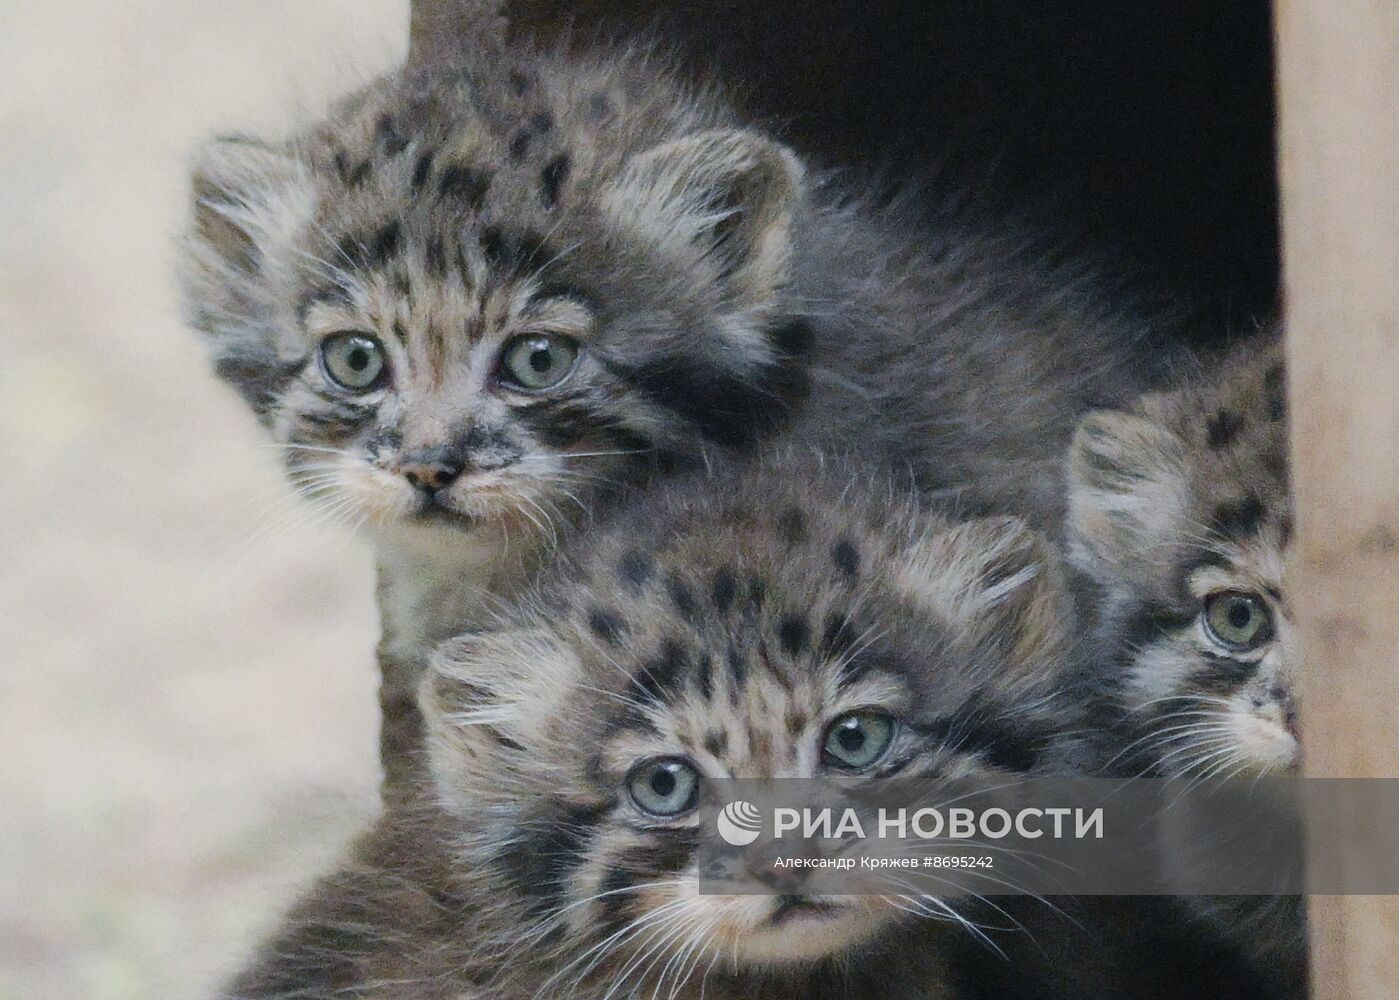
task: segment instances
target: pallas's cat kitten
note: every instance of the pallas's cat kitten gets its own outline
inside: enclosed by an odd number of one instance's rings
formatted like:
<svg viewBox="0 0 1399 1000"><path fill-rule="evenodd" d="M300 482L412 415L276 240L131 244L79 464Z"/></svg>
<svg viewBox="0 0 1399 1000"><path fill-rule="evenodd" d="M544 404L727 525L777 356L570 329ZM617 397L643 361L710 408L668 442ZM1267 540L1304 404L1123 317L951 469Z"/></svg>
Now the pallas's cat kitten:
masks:
<svg viewBox="0 0 1399 1000"><path fill-rule="evenodd" d="M799 443L841 442L877 464L911 470L919 487L969 493L979 505L1054 522L1062 502L1058 457L1076 418L1090 402L1129 398L1131 345L1143 327L1093 295L1083 270L1071 264L1033 265L1024 237L988 225L975 232L951 218L925 228L909 198L879 204L814 175L782 144L742 123L718 95L677 84L660 58L643 51L565 57L485 37L464 41L453 62L391 74L342 101L327 118L283 140L223 137L204 149L194 176L195 209L182 271L188 318L211 342L220 374L239 389L285 452L288 473L304 495L361 515L376 544L381 574L387 758L417 742L411 693L430 648L466 619L485 593L505 594L556 536L621 488L780 435Z"/></svg>
<svg viewBox="0 0 1399 1000"><path fill-rule="evenodd" d="M1038 768L1061 728L1054 676L1074 633L1065 591L1045 544L1018 520L1000 517L955 523L913 509L882 481L828 481L791 469L671 481L566 550L527 597L488 626L447 642L436 657L426 693L432 782L417 809L392 810L351 863L312 892L230 995L243 998L630 996L772 998L948 997L948 940L969 934L932 899L894 887L889 897L784 896L719 896L699 893L697 800L705 783L728 778L797 778L835 774L865 782L893 775L986 775L1000 782Z"/></svg>
<svg viewBox="0 0 1399 1000"><path fill-rule="evenodd" d="M1174 391L1147 395L1129 409L1087 415L1073 440L1070 461L1070 534L1073 560L1099 588L1105 665L1099 680L1118 710L1111 722L1122 731L1116 769L1202 782L1241 776L1297 774L1302 751L1296 687L1299 658L1285 577L1293 525L1288 480L1284 373L1278 337L1271 334L1237 348L1203 375ZM1299 897L1192 898L1189 905L1298 989L1305 989L1304 919ZM1190 847L1166 837L1168 856Z"/></svg>

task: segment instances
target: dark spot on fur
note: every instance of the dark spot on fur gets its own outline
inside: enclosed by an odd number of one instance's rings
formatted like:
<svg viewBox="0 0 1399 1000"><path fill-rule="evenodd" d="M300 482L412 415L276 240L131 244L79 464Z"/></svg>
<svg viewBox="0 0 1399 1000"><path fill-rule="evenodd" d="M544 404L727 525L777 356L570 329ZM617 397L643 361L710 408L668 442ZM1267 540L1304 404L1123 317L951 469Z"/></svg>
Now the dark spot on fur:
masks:
<svg viewBox="0 0 1399 1000"><path fill-rule="evenodd" d="M841 661L837 679L837 687L843 690L854 684L869 674L879 661L868 649L863 649L856 653L847 653Z"/></svg>
<svg viewBox="0 0 1399 1000"><path fill-rule="evenodd" d="M452 165L442 172L438 185L438 190L441 195L461 202L472 211L479 211L483 204L492 179L489 173L468 166Z"/></svg>
<svg viewBox="0 0 1399 1000"><path fill-rule="evenodd" d="M711 730L706 735L704 742L705 749L712 755L721 759L727 753L728 745L727 732L720 730Z"/></svg>
<svg viewBox="0 0 1399 1000"><path fill-rule="evenodd" d="M385 154L391 157L397 156L405 150L409 143L398 131L394 122L390 116L386 115L380 118L376 127L376 137Z"/></svg>
<svg viewBox="0 0 1399 1000"><path fill-rule="evenodd" d="M696 688L702 698L706 701L713 697L713 656L707 652L702 652L696 668Z"/></svg>
<svg viewBox="0 0 1399 1000"><path fill-rule="evenodd" d="M859 552L854 543L847 538L843 538L834 545L832 552L833 559L837 568L850 579L855 579L859 574L861 561Z"/></svg>
<svg viewBox="0 0 1399 1000"><path fill-rule="evenodd" d="M521 129L512 140L509 149L509 157L516 162L520 162L527 156L533 139L532 133L527 129Z"/></svg>
<svg viewBox="0 0 1399 1000"><path fill-rule="evenodd" d="M1219 409L1207 422L1207 446L1213 450L1220 450L1231 444L1245 425L1245 418L1239 413L1225 409Z"/></svg>
<svg viewBox="0 0 1399 1000"><path fill-rule="evenodd" d="M639 549L633 549L624 554L619 562L618 570L623 580L629 585L633 592L639 593L651 580L654 569L652 560L649 554Z"/></svg>
<svg viewBox="0 0 1399 1000"><path fill-rule="evenodd" d="M415 165L411 180L411 186L414 191L422 190L429 178L432 170L435 155L434 151L428 151L420 157Z"/></svg>
<svg viewBox="0 0 1399 1000"><path fill-rule="evenodd" d="M1236 539L1248 537L1256 533L1262 525L1265 515L1265 509L1261 501L1255 496L1250 495L1237 500L1223 502L1216 507L1212 516L1212 527L1225 536Z"/></svg>
<svg viewBox="0 0 1399 1000"><path fill-rule="evenodd" d="M530 125L537 133L542 134L550 132L554 126L554 120L552 115L546 111L541 111L532 115L529 121Z"/></svg>
<svg viewBox="0 0 1399 1000"><path fill-rule="evenodd" d="M381 267L390 261L398 252L401 235L400 222L394 221L386 224L364 240L356 240L349 256L363 267Z"/></svg>
<svg viewBox="0 0 1399 1000"><path fill-rule="evenodd" d="M588 107L588 116L593 121L598 121L612 115L612 105L609 95L605 92L596 92L590 97Z"/></svg>
<svg viewBox="0 0 1399 1000"><path fill-rule="evenodd" d="M732 682L731 686L735 696L746 682L748 671L748 666L746 658L738 648L731 643L728 648L726 660L728 669Z"/></svg>
<svg viewBox="0 0 1399 1000"><path fill-rule="evenodd" d="M514 251L513 259L515 266L519 268L541 263L551 259L556 255L548 249L543 237L536 233L525 231L520 233L511 241Z"/></svg>
<svg viewBox="0 0 1399 1000"><path fill-rule="evenodd" d="M778 529L781 536L788 546L793 546L806 541L806 519L804 513L798 508L788 508L778 518Z"/></svg>
<svg viewBox="0 0 1399 1000"><path fill-rule="evenodd" d="M530 89L532 84L530 78L523 73L517 70L513 70L509 73L508 77L511 88L517 96L524 96Z"/></svg>
<svg viewBox="0 0 1399 1000"><path fill-rule="evenodd" d="M434 234L428 237L424 245L424 263L427 270L433 277L442 278L448 273L448 258L442 238Z"/></svg>
<svg viewBox="0 0 1399 1000"><path fill-rule="evenodd" d="M796 358L807 354L814 344L814 334L809 323L803 319L793 319L775 329L772 334L772 340L779 350L789 357Z"/></svg>
<svg viewBox="0 0 1399 1000"><path fill-rule="evenodd" d="M756 576L750 576L748 586L748 609L753 613L760 612L766 602L767 588L763 580Z"/></svg>
<svg viewBox="0 0 1399 1000"><path fill-rule="evenodd" d="M680 689L684 673L689 667L689 658L682 644L672 636L663 641L659 655L641 666L631 681L631 692L638 700L656 703L663 703Z"/></svg>
<svg viewBox="0 0 1399 1000"><path fill-rule="evenodd" d="M695 598L687 586L676 576L672 574L667 578L667 589L677 610L686 621L692 623L696 620L698 608Z"/></svg>
<svg viewBox="0 0 1399 1000"><path fill-rule="evenodd" d="M589 625L594 634L610 645L617 646L628 631L627 625L615 611L601 608L594 608L589 614Z"/></svg>
<svg viewBox="0 0 1399 1000"><path fill-rule="evenodd" d="M371 164L367 159L350 169L346 177L346 182L349 187L356 188L363 186L370 176L372 169Z"/></svg>
<svg viewBox="0 0 1399 1000"><path fill-rule="evenodd" d="M801 735L809 720L805 713L795 708L789 708L785 714L784 722L789 736L796 737Z"/></svg>
<svg viewBox="0 0 1399 1000"><path fill-rule="evenodd" d="M809 625L805 615L798 613L787 613L780 618L777 628L777 632L781 646L790 657L798 657L806 647L809 634Z"/></svg>
<svg viewBox="0 0 1399 1000"><path fill-rule="evenodd" d="M488 263L497 270L507 269L517 271L534 263L552 259L553 255L538 234L527 231L510 235L503 232L499 227L491 226L483 231L480 238L481 249Z"/></svg>
<svg viewBox="0 0 1399 1000"><path fill-rule="evenodd" d="M571 170L571 161L567 154L561 154L550 161L542 170L540 175L541 185L541 195L544 206L552 208L557 205L562 187L566 182Z"/></svg>
<svg viewBox="0 0 1399 1000"><path fill-rule="evenodd" d="M401 319L396 318L393 322L392 327L392 331L396 339L401 344L406 344L408 337L406 328Z"/></svg>
<svg viewBox="0 0 1399 1000"><path fill-rule="evenodd" d="M831 611L826 617L821 642L821 651L828 655L843 655L854 645L855 635L848 616Z"/></svg>
<svg viewBox="0 0 1399 1000"><path fill-rule="evenodd" d="M500 267L505 263L508 253L505 238L501 230L497 227L487 227L481 234L479 241L483 256L491 267Z"/></svg>
<svg viewBox="0 0 1399 1000"><path fill-rule="evenodd" d="M715 572L712 583L711 591L714 604L717 610L722 613L727 612L732 606L737 590L737 580L731 568L723 567Z"/></svg>

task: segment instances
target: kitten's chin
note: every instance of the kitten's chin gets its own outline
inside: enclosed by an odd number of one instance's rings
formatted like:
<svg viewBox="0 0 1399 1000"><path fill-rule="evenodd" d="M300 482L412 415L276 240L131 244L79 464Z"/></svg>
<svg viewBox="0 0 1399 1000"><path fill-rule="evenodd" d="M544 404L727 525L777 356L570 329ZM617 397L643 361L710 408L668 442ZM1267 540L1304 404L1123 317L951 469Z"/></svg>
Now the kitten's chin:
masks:
<svg viewBox="0 0 1399 1000"><path fill-rule="evenodd" d="M756 913L745 905L741 918L723 922L720 937L726 939L720 949L732 954L737 962L757 967L777 967L817 963L837 957L866 942L885 926L888 919L884 909L845 897L837 899L816 899L797 897L749 897L760 905Z"/></svg>

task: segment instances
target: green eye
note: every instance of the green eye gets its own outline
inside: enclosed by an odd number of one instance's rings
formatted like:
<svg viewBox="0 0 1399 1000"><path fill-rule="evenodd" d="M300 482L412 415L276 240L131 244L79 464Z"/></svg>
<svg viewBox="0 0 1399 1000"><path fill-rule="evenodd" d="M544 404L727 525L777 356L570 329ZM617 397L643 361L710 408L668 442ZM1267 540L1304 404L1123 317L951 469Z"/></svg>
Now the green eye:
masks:
<svg viewBox="0 0 1399 1000"><path fill-rule="evenodd" d="M336 333L321 342L320 352L322 367L329 378L342 388L357 392L364 392L378 387L384 380L387 366L382 346L376 339L366 334L354 333Z"/></svg>
<svg viewBox="0 0 1399 1000"><path fill-rule="evenodd" d="M1207 633L1219 644L1234 652L1250 651L1259 647L1271 638L1273 630L1272 616L1265 601L1256 595L1235 591L1223 591L1207 595L1204 604L1204 622Z"/></svg>
<svg viewBox="0 0 1399 1000"><path fill-rule="evenodd" d="M823 755L828 764L842 770L864 770L879 761L887 751L893 740L896 725L889 716L871 710L861 710L838 717L826 730Z"/></svg>
<svg viewBox="0 0 1399 1000"><path fill-rule="evenodd" d="M501 376L506 383L515 387L533 391L548 389L561 383L574 368L579 352L579 344L570 338L549 334L532 334L516 337L507 343L501 357Z"/></svg>
<svg viewBox="0 0 1399 1000"><path fill-rule="evenodd" d="M684 813L693 807L698 796L699 776L693 766L686 761L674 757L640 762L627 777L627 788L636 805L649 814L661 817L672 817Z"/></svg>

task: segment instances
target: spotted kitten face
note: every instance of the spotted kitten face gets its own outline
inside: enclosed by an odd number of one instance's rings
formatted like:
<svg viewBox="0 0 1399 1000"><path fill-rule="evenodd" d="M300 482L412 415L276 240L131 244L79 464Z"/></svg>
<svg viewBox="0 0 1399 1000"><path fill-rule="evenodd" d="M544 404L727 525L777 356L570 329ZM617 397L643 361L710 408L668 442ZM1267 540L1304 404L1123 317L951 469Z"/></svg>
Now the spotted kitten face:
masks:
<svg viewBox="0 0 1399 1000"><path fill-rule="evenodd" d="M728 779L1006 774L1031 769L1056 730L1047 679L1062 658L1068 627L1057 578L1040 544L1018 521L1000 519L952 525L922 520L868 498L831 499L819 485L797 482L785 494L782 473L755 480L721 500L665 495L590 544L528 612L450 644L437 660L430 702L434 773L448 810L462 822L462 863L498 870L543 932L555 930L563 958L589 951L604 967L655 946L662 955L654 969L685 952L743 970L815 963L838 956L908 917L907 900L807 896L796 883L775 896L699 896L696 804L706 782Z"/></svg>
<svg viewBox="0 0 1399 1000"><path fill-rule="evenodd" d="M1301 752L1295 688L1298 655L1284 577L1293 521L1287 483L1283 373L1278 349L1253 347L1230 360L1212 385L1144 398L1134 412L1099 412L1087 417L1075 437L1071 459L1071 519L1075 561L1105 588L1107 625L1122 652L1118 687L1130 720L1141 729L1138 746L1165 773L1219 774L1285 771L1297 768Z"/></svg>
<svg viewBox="0 0 1399 1000"><path fill-rule="evenodd" d="M276 145L238 137L214 142L205 151L195 177L196 208L183 278L192 322L213 341L220 373L240 389L287 452L289 469L304 493L382 524L542 526L557 514L590 506L590 494L715 447L743 446L779 420L801 392L801 326L783 302L792 220L801 200L801 172L790 152L756 134L739 131L666 84L642 92L625 67L571 63L565 76L513 66L502 56L472 71L390 79L349 101L310 133Z"/></svg>

